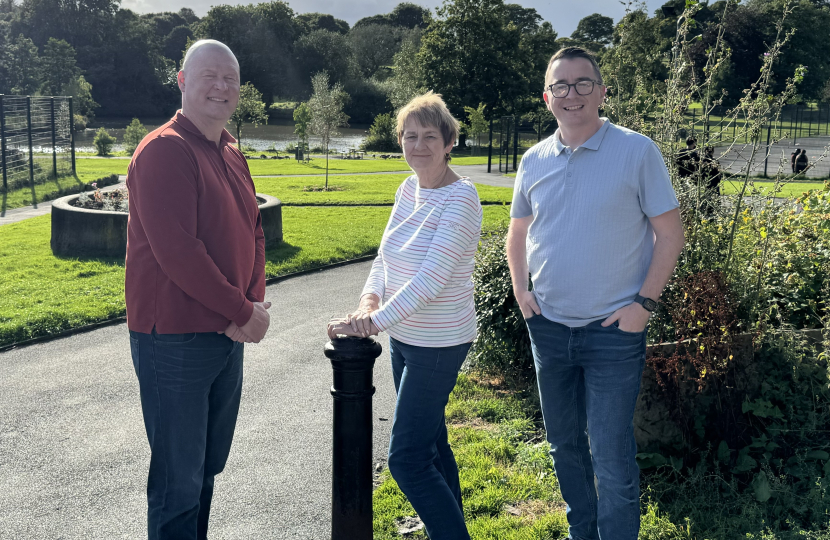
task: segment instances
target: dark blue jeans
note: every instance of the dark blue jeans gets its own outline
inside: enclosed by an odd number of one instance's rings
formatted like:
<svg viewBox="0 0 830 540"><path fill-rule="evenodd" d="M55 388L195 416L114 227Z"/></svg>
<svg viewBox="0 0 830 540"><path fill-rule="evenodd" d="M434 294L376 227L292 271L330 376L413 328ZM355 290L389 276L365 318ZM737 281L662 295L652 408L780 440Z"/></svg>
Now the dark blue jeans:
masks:
<svg viewBox="0 0 830 540"><path fill-rule="evenodd" d="M459 370L470 348L470 343L449 347L436 348L412 346L390 338L390 351L397 398L390 443L388 464L391 474L423 522L431 540L470 540L464 519L457 464L448 442L444 412L450 393L455 386Z"/></svg>
<svg viewBox="0 0 830 540"><path fill-rule="evenodd" d="M151 451L147 488L148 506L148 540L206 540L215 476L223 470L230 451L240 402L243 372L243 344L232 341L222 333L157 334L154 329L151 335L130 331L131 353L140 388L141 403L146 431Z"/></svg>
<svg viewBox="0 0 830 540"><path fill-rule="evenodd" d="M622 332L616 324L603 328L600 320L580 328L570 328L537 315L526 321L530 333L545 426L553 460L562 495L566 503L570 537L576 540L637 540L639 528L639 470L635 459L636 445L633 433L633 417L645 360L645 333Z"/></svg>

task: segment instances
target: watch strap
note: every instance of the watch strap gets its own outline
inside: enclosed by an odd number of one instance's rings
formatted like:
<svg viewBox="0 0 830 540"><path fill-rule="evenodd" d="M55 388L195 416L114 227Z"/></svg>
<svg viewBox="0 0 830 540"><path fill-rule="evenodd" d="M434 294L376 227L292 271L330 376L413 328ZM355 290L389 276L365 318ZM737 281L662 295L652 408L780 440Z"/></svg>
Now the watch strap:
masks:
<svg viewBox="0 0 830 540"><path fill-rule="evenodd" d="M652 312L655 310L658 304L655 300L648 298L643 296L638 293L635 297L634 301L642 305L647 311Z"/></svg>

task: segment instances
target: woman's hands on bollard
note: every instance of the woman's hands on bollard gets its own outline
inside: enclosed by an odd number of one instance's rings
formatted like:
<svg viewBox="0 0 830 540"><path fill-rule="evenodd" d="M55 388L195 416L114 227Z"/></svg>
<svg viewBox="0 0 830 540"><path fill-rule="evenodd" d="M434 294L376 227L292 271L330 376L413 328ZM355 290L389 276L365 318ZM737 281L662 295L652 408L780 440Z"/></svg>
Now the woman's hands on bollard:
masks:
<svg viewBox="0 0 830 540"><path fill-rule="evenodd" d="M362 337L366 337L370 335L377 335L378 331L376 327L372 322L370 317L371 313L378 309L380 300L377 295L369 293L361 297L358 308L353 312L346 316L346 321L351 327L353 334L349 334Z"/></svg>
<svg viewBox="0 0 830 540"><path fill-rule="evenodd" d="M368 333L355 331L348 316L339 318L335 317L330 320L327 327L327 334L330 339L334 339L341 335L359 337L367 337L371 335L376 335L379 333L379 329L370 320Z"/></svg>

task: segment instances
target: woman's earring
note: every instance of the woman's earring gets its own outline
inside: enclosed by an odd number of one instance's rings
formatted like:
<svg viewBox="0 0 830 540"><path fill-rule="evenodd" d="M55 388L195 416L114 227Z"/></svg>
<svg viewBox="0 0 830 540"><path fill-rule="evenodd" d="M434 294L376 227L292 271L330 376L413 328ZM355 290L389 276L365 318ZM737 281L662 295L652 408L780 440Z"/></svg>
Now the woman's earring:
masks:
<svg viewBox="0 0 830 540"><path fill-rule="evenodd" d="M450 161L451 160L451 156L449 152L445 153L445 159L446 161Z"/></svg>

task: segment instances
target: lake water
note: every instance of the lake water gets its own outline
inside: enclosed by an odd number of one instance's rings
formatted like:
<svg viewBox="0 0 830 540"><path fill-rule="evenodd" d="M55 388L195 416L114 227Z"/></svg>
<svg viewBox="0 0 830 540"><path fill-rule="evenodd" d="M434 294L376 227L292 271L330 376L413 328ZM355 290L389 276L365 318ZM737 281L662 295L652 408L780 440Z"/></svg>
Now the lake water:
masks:
<svg viewBox="0 0 830 540"><path fill-rule="evenodd" d="M255 127L248 125L243 126L242 135L242 144L260 150L276 148L282 150L290 143L297 143L293 122L283 121L272 122L267 125L262 125ZM356 126L347 128L339 128L340 136L333 138L329 146L334 150L347 150L351 148L357 148L368 135L368 126ZM104 126L117 140L114 150L122 150L121 145L126 127L132 119L100 119L95 122L96 126ZM97 127L87 129L76 133L76 151L83 152L95 152L93 141ZM164 118L141 120L148 132L155 129L169 120ZM320 145L320 138L312 135L308 140L311 147ZM227 129L235 137L234 127L229 125Z"/></svg>

